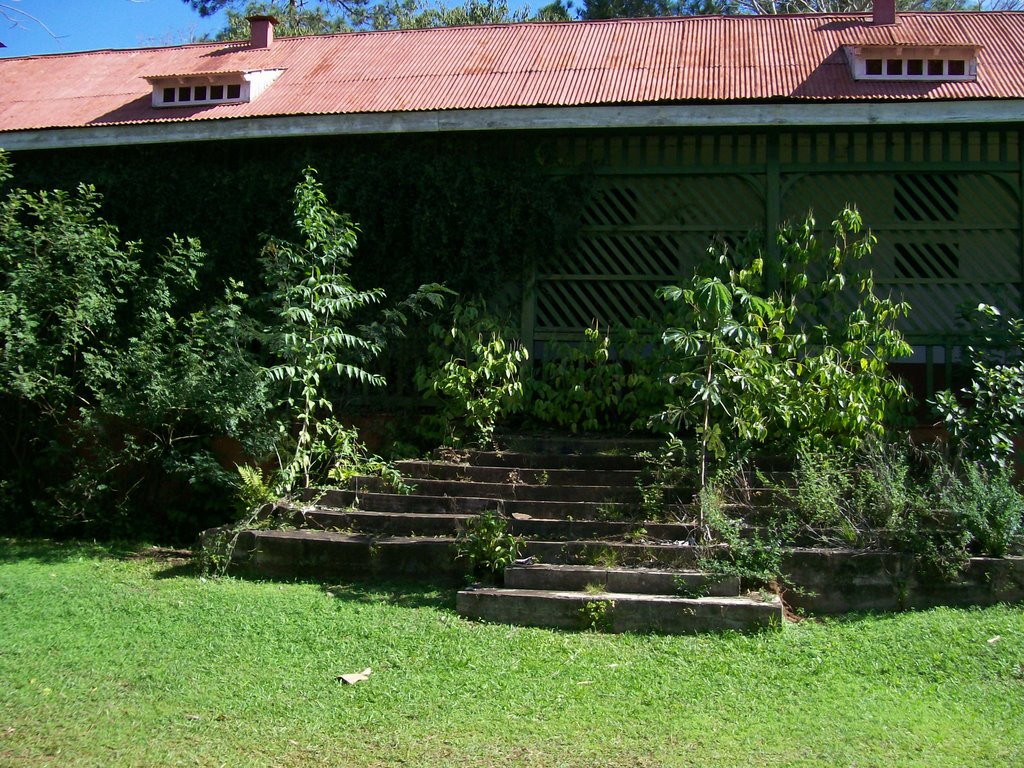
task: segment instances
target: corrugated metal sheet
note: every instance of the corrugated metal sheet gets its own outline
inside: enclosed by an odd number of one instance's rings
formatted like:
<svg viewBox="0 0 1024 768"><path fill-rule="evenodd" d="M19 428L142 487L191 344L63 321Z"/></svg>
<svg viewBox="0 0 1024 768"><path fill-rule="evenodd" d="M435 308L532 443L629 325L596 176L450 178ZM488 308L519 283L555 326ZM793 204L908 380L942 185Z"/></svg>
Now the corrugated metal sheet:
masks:
<svg viewBox="0 0 1024 768"><path fill-rule="evenodd" d="M276 40L270 49L252 49L240 43L215 43L164 48L96 52L0 60L0 131L156 121L216 119L237 117L642 103L749 102L1024 98L1024 12L901 13L895 26L872 26L866 15L828 15L670 18L597 22L540 23L348 34ZM978 79L972 83L854 82L850 76L841 48L862 45L980 45ZM147 77L261 70L286 70L260 98L250 104L206 105L153 109Z"/></svg>

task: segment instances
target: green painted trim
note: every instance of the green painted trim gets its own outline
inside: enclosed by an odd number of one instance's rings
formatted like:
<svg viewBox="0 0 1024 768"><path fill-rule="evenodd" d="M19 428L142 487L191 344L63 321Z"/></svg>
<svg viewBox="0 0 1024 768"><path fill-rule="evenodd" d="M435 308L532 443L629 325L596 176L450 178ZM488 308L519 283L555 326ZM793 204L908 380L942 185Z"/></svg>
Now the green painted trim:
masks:
<svg viewBox="0 0 1024 768"><path fill-rule="evenodd" d="M777 133L768 136L766 165L764 172L765 233L766 255L770 262L775 263L779 260L779 248L776 235L781 222L781 197L782 193L779 157L779 142ZM777 288L777 280L774 276L774 272L769 272L770 279L768 285L769 289Z"/></svg>
<svg viewBox="0 0 1024 768"><path fill-rule="evenodd" d="M531 267L523 282L523 293L521 315L521 340L525 348L533 358L534 354L536 307L536 269ZM530 366L525 366L528 371Z"/></svg>
<svg viewBox="0 0 1024 768"><path fill-rule="evenodd" d="M1018 244L1020 260L1019 265L1020 273L1019 278L1021 282L1021 289L1020 304L1024 307L1024 151L1022 151L1019 158L1016 192L1018 197ZM1018 142L1024 139L1024 131L1018 134Z"/></svg>

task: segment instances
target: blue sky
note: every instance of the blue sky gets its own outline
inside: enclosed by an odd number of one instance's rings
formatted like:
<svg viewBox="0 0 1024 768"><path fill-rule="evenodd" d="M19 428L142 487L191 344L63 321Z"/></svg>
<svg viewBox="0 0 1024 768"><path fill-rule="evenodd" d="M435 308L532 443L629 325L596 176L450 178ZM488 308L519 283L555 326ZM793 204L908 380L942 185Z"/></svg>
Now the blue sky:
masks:
<svg viewBox="0 0 1024 768"><path fill-rule="evenodd" d="M0 57L6 57L109 48L132 48L186 43L203 35L215 32L224 26L224 18L202 19L181 0L0 0L0 41L8 47L0 48ZM52 32L52 36L28 15L36 18Z"/></svg>

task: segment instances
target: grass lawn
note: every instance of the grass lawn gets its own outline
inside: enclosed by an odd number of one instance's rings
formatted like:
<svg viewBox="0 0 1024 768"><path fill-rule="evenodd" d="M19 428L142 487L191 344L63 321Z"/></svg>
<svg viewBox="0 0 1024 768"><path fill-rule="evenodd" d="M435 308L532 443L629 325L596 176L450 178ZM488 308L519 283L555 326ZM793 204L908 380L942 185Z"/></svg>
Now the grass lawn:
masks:
<svg viewBox="0 0 1024 768"><path fill-rule="evenodd" d="M1024 609L1012 608L932 611L788 625L781 632L689 638L576 634L470 623L454 614L454 592L415 584L344 586L198 579L185 562L99 546L0 541L0 765L5 766L492 766L749 766L1024 766ZM372 667L367 682L344 686L336 676Z"/></svg>

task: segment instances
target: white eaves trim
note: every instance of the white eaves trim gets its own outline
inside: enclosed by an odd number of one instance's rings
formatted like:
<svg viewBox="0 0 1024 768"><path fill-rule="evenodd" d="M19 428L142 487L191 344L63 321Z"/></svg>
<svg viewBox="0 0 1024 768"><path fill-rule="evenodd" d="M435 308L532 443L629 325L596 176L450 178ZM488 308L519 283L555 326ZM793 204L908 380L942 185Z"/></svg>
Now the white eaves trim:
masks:
<svg viewBox="0 0 1024 768"><path fill-rule="evenodd" d="M549 107L290 116L186 121L0 132L0 148L12 151L184 142L343 135L480 131L598 129L810 127L888 125L933 125L999 123L1024 123L1024 99L1009 100L863 103L851 104L819 103L803 104Z"/></svg>

